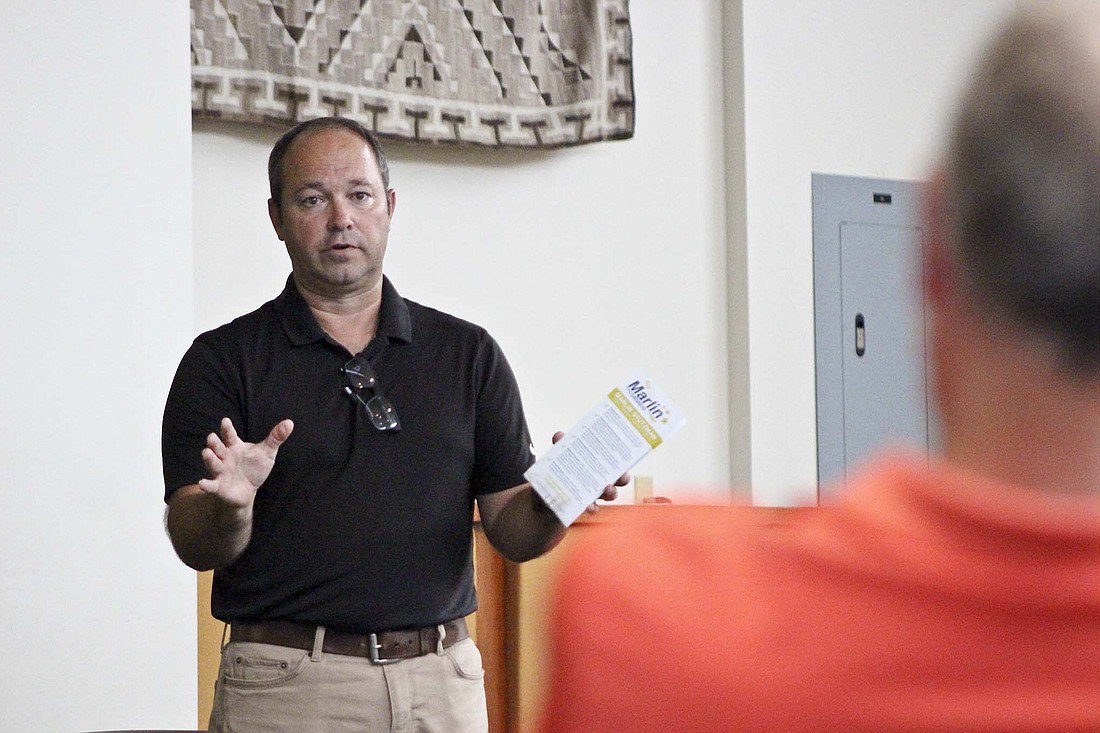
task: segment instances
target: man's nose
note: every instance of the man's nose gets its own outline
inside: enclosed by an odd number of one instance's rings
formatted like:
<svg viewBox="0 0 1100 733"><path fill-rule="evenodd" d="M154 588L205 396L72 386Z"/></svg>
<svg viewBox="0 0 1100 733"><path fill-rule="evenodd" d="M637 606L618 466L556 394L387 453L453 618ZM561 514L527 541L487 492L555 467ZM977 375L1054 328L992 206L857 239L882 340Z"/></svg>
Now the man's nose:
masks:
<svg viewBox="0 0 1100 733"><path fill-rule="evenodd" d="M330 210L330 216L329 225L332 230L341 230L350 229L353 225L353 219L351 215L351 208L349 204L341 200L337 199L332 202Z"/></svg>

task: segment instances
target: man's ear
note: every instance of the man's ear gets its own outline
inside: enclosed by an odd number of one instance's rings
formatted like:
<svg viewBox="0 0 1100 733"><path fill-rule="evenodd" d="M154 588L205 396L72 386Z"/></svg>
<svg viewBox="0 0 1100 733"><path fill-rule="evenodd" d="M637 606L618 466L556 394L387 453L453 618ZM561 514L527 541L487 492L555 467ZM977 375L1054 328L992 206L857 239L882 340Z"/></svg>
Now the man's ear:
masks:
<svg viewBox="0 0 1100 733"><path fill-rule="evenodd" d="M958 326L958 314L954 300L958 285L953 267L954 225L950 218L950 210L947 199L947 181L945 172L940 168L934 172L924 187L921 204L922 244L922 291L928 322L926 363L930 371L928 375L933 400L938 410L945 441L949 441L954 426L958 400L957 366L960 356Z"/></svg>
<svg viewBox="0 0 1100 733"><path fill-rule="evenodd" d="M269 217L279 240L285 241L283 234L280 208L274 199L269 198L267 202Z"/></svg>
<svg viewBox="0 0 1100 733"><path fill-rule="evenodd" d="M956 285L954 281L952 242L953 225L949 219L946 195L946 175L940 167L933 174L924 189L922 204L922 227L924 231L922 253L923 260L922 273L922 291L927 304L937 310Z"/></svg>
<svg viewBox="0 0 1100 733"><path fill-rule="evenodd" d="M391 188L386 191L387 200L388 216L392 219L396 206L396 193L395 189Z"/></svg>

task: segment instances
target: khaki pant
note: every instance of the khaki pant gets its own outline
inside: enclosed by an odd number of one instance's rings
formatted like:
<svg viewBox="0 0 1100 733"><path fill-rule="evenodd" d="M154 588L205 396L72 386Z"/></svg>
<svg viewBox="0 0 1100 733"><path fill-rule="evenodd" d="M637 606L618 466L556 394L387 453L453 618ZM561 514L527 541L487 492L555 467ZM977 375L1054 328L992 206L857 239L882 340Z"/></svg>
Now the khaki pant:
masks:
<svg viewBox="0 0 1100 733"><path fill-rule="evenodd" d="M488 727L481 655L473 641L467 638L438 654L433 653L384 665L375 665L365 658L320 653L320 640L312 652L260 643L230 642L224 647L209 729L212 733L333 733L353 730L357 733L486 733Z"/></svg>

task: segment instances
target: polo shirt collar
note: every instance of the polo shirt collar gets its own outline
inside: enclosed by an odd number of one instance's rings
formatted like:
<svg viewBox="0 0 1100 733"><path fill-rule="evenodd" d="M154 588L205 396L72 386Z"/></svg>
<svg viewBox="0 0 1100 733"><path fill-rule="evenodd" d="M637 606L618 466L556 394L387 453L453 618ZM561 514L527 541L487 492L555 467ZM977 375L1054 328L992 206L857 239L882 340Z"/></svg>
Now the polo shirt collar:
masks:
<svg viewBox="0 0 1100 733"><path fill-rule="evenodd" d="M295 347L328 339L327 335L320 326L290 275L283 290L273 303L274 310L287 336ZM393 340L409 343L412 339L411 317L406 303L386 276L383 275L382 296L377 334Z"/></svg>

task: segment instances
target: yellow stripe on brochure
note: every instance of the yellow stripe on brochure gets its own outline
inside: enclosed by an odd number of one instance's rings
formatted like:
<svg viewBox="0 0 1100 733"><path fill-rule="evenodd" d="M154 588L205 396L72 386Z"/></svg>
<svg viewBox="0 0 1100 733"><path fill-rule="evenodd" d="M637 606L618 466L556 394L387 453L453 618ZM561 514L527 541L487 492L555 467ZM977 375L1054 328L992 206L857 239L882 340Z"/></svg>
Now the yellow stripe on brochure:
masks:
<svg viewBox="0 0 1100 733"><path fill-rule="evenodd" d="M619 388L615 388L608 395L610 399L653 449L662 443L661 437L650 424L643 415L629 399Z"/></svg>

